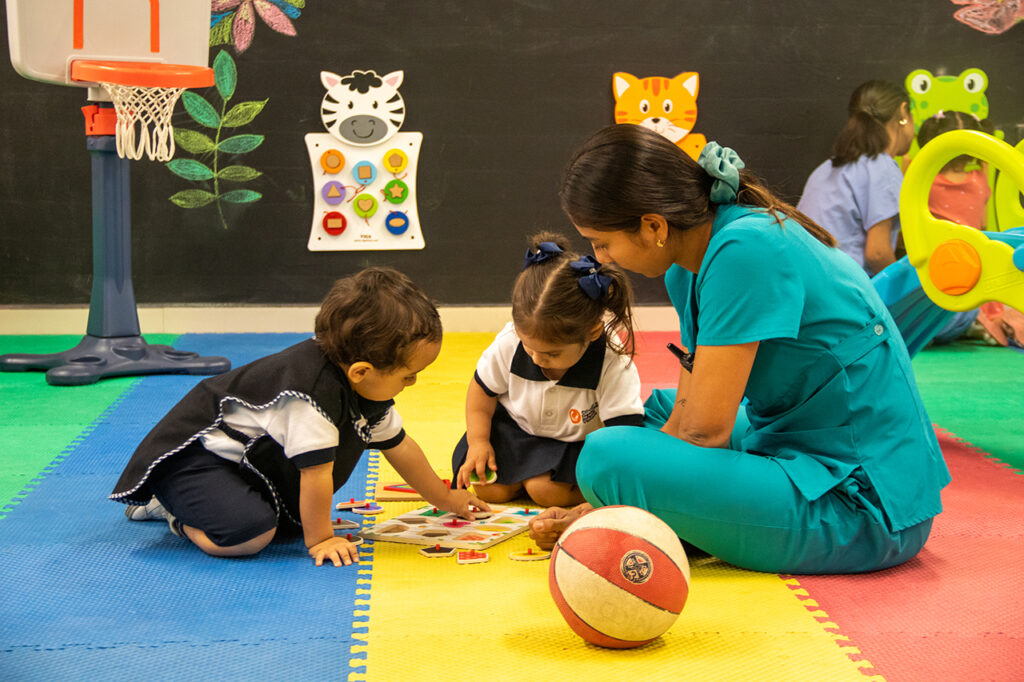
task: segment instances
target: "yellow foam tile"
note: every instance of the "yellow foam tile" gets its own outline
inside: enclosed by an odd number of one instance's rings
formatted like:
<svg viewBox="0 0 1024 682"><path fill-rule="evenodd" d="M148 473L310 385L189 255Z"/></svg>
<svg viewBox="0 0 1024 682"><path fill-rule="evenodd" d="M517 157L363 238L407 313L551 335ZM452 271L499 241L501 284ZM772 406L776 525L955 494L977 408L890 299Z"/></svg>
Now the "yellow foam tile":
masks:
<svg viewBox="0 0 1024 682"><path fill-rule="evenodd" d="M518 562L508 559L509 553L533 546L525 534L489 548L490 560L485 564L459 565L452 559L428 559L418 554L418 546L376 541L370 560L360 568L369 576L368 606L361 604L369 625L359 652L367 657L349 672L348 680L461 680L690 679L775 681L816 680L867 682L881 678L866 676L867 661L854 661L856 651L824 628L782 577L737 569L710 557L692 561L691 593L682 615L664 636L646 646L630 650L610 650L590 645L573 633L558 611L548 591L548 561ZM449 470L452 449L464 430L464 399L479 353L491 342L492 334L446 334L439 360L420 375L419 382L396 399L408 433L422 446L437 471ZM375 522L417 508L423 502L383 502L385 512ZM373 467L376 476L392 480L395 475L382 457Z"/></svg>

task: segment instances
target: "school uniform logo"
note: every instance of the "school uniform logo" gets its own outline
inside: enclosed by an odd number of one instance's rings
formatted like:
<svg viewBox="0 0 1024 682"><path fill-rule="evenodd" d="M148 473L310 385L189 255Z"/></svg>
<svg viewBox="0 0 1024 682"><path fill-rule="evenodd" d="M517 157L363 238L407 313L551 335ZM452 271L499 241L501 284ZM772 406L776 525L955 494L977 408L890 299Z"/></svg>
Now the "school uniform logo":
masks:
<svg viewBox="0 0 1024 682"><path fill-rule="evenodd" d="M572 407L569 411L569 418L571 423L575 425L582 423L588 423L596 418L598 410L598 403L594 402L590 407L582 411Z"/></svg>

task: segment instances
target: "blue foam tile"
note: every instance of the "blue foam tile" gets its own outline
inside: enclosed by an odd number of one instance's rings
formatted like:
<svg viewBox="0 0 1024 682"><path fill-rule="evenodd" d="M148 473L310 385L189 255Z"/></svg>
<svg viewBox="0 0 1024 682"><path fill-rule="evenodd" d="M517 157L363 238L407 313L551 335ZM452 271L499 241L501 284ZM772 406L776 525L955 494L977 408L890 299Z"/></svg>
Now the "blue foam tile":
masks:
<svg viewBox="0 0 1024 682"><path fill-rule="evenodd" d="M274 639L257 642L220 641L199 645L181 642L166 642L157 646L121 645L111 647L75 644L56 649L19 648L2 654L0 668L9 680L51 682L89 682L115 678L194 682L234 680L258 680L262 682L288 682L316 675L324 679L345 680L351 672L364 670L349 667L349 641L325 634L305 639Z"/></svg>
<svg viewBox="0 0 1024 682"><path fill-rule="evenodd" d="M256 557L229 560L209 557L184 540L171 534L165 522L128 522L121 505L106 498L137 442L198 377L144 377L11 506L0 524L0 624L0 669L6 679L97 679L157 670L174 671L166 679L227 679L257 672L260 680L294 675L298 661L304 674L346 677L352 639L356 586L368 588L359 567L314 567L300 537L278 539ZM228 339L204 339L203 354L222 354L227 344L240 356L255 353L238 334ZM337 499L360 496L365 493L368 456L364 456ZM260 355L268 347L285 347L280 335L267 335L255 344Z"/></svg>

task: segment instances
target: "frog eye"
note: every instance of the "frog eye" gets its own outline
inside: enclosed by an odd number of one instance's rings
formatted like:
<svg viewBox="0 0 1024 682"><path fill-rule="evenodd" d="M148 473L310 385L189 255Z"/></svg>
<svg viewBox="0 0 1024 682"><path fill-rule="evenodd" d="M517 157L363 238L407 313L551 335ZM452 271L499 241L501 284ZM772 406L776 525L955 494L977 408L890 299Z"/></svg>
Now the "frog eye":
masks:
<svg viewBox="0 0 1024 682"><path fill-rule="evenodd" d="M987 79L984 73L979 70L969 70L961 76L964 89L969 93L975 94L983 91L987 84Z"/></svg>
<svg viewBox="0 0 1024 682"><path fill-rule="evenodd" d="M639 109L641 113L646 114L650 109L650 104L646 99L641 101L639 105Z"/></svg>
<svg viewBox="0 0 1024 682"><path fill-rule="evenodd" d="M663 103L663 110L666 114L671 112L673 108L673 104L670 99L666 99Z"/></svg>
<svg viewBox="0 0 1024 682"><path fill-rule="evenodd" d="M930 90L932 83L931 75L922 73L917 75L911 80L910 87L915 93L924 94Z"/></svg>

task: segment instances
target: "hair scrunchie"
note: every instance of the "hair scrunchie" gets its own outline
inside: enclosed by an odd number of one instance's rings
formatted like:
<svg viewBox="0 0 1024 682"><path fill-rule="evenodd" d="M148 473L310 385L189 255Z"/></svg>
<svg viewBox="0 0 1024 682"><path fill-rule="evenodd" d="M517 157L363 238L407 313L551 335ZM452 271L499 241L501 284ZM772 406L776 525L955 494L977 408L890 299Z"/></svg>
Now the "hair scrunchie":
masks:
<svg viewBox="0 0 1024 682"><path fill-rule="evenodd" d="M710 191L710 201L714 204L723 204L735 201L739 190L739 170L746 166L733 149L724 147L713 141L709 141L702 150L697 161L702 169L715 179Z"/></svg>
<svg viewBox="0 0 1024 682"><path fill-rule="evenodd" d="M527 249L522 268L524 270L530 266L545 262L563 251L555 242L545 241L539 243L537 249Z"/></svg>
<svg viewBox="0 0 1024 682"><path fill-rule="evenodd" d="M579 275L578 284L585 294L592 300L596 300L608 292L613 279L607 275L600 274L601 265L591 255L584 255L578 260L570 262L570 267Z"/></svg>

